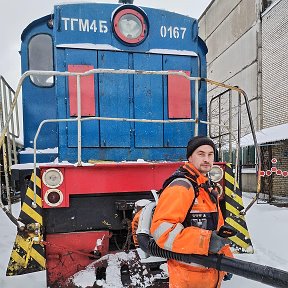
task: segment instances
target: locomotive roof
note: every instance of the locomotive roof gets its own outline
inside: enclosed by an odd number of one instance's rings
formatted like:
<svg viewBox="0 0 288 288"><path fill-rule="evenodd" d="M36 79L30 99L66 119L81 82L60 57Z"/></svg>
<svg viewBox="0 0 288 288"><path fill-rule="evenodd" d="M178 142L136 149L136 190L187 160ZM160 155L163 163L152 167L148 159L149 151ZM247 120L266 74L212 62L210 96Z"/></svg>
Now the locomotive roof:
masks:
<svg viewBox="0 0 288 288"><path fill-rule="evenodd" d="M71 2L60 3L56 5L54 5L54 9L55 11L55 7L63 6L78 5L82 5L80 6L87 5L104 5L108 7L109 6L115 6L115 9L123 5L130 6L135 6L139 8L149 9L162 11L169 14L169 13L196 20L196 21L198 20L187 15L184 15L179 13L166 10L165 9L153 8L146 6L140 6L128 4L120 4L102 3L88 2L90 1L84 2L75 2L71 1ZM54 18L54 12L52 13L37 19L31 22L23 31L21 35L21 41L23 41L23 40L30 29L38 24L42 23Z"/></svg>

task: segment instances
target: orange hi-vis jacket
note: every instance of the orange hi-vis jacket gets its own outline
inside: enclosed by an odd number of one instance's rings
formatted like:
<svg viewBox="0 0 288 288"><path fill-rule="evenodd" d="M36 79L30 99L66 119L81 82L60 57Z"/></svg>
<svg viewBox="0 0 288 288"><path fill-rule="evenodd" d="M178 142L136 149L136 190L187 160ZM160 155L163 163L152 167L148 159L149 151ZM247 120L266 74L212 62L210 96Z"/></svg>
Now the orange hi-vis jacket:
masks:
<svg viewBox="0 0 288 288"><path fill-rule="evenodd" d="M213 202L208 192L203 189L200 185L206 183L208 179L204 176L190 163L187 163L182 167L192 174L196 174L199 191L198 197L196 198L191 209L191 205L195 197L195 192L193 187L189 180L184 178L177 178L168 185L161 194L153 216L150 232L159 247L174 252L186 254L193 254L208 255L209 244L212 230L218 230L224 223L223 217L218 203ZM189 264L170 259L168 260L169 282L169 288L178 288L214 288L219 287L226 272L220 272L215 269L209 268L193 263ZM224 246L219 253L232 257L229 246ZM211 222L214 218L215 227L211 229Z"/></svg>

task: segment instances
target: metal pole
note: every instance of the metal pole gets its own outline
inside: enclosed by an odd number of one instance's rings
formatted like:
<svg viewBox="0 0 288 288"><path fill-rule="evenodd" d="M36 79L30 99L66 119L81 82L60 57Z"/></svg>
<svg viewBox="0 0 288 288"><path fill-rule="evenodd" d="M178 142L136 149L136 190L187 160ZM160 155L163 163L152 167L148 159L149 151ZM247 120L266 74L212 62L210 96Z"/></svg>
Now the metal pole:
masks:
<svg viewBox="0 0 288 288"><path fill-rule="evenodd" d="M228 102L229 108L229 125L228 123L229 127L229 161L231 164L233 160L232 157L233 157L232 150L232 92L230 89L229 94L229 104Z"/></svg>
<svg viewBox="0 0 288 288"><path fill-rule="evenodd" d="M80 166L81 166L81 151L82 147L81 138L81 117L81 76L79 75L77 75L77 128L78 132L77 137L78 158L78 162L77 165Z"/></svg>
<svg viewBox="0 0 288 288"><path fill-rule="evenodd" d="M12 164L11 156L12 154L11 148L10 135L10 121L8 121L7 134L6 132L7 145L8 155L7 155L9 167L8 166L9 174ZM4 111L4 121L7 121L8 115L7 98L7 93L5 85L3 88L3 97ZM12 116L11 120L13 118Z"/></svg>
<svg viewBox="0 0 288 288"><path fill-rule="evenodd" d="M194 132L194 136L198 136L199 120L199 99L198 95L199 81L197 78L195 81L195 121Z"/></svg>
<svg viewBox="0 0 288 288"><path fill-rule="evenodd" d="M219 159L217 160L221 162L222 160L221 151L221 147L222 149L221 144L222 139L221 134L221 128L219 125L218 129L219 137L219 152L218 156L219 154L218 158L221 157L221 159ZM219 105L218 107L219 111L219 115L218 117L219 121L219 124L221 124L221 97L219 97L219 103L218 101Z"/></svg>
<svg viewBox="0 0 288 288"><path fill-rule="evenodd" d="M237 140L238 148L238 163L237 161L238 168L236 176L237 178L238 183L240 183L240 176L241 178L240 172L240 168L242 160L241 157L241 149L240 145L241 137L242 123L241 106L241 94L242 93L238 92L238 142Z"/></svg>
<svg viewBox="0 0 288 288"><path fill-rule="evenodd" d="M6 195L8 204L8 210L11 214L12 208L11 203L11 199L8 174L9 173L9 169L7 161L6 139L8 143L8 134L9 136L8 132L5 139L5 133L4 135L2 147L3 159L4 176L5 180ZM5 86L2 84L4 84L1 80L0 82L0 111L0 120L1 130L3 130L4 119L3 112L3 107L2 102L4 98L5 100L6 95ZM6 112L4 110L5 117L6 119ZM3 193L3 191L0 192ZM1 174L0 176L1 178Z"/></svg>
<svg viewBox="0 0 288 288"><path fill-rule="evenodd" d="M15 133L15 129L14 116L12 116L11 121L11 125L12 135L11 133L12 139L13 154L14 160L14 164L17 164L18 163L16 150ZM9 94L9 107L11 107L12 99L12 92L10 89ZM18 111L17 107L16 108Z"/></svg>

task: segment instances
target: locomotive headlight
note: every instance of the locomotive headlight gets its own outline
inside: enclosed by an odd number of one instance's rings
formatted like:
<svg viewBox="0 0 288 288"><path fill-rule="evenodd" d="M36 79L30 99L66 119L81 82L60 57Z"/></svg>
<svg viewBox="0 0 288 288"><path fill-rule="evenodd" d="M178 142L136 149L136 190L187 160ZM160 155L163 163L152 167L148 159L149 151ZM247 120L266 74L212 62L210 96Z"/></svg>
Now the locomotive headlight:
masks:
<svg viewBox="0 0 288 288"><path fill-rule="evenodd" d="M132 14L128 14L124 15L120 18L118 23L120 32L126 37L130 39L135 39L139 37L141 35L142 29L141 21L134 15Z"/></svg>
<svg viewBox="0 0 288 288"><path fill-rule="evenodd" d="M62 184L63 180L63 175L61 171L57 169L53 168L49 168L51 169L46 170L43 175L42 179L45 185L50 188L54 188L58 187Z"/></svg>
<svg viewBox="0 0 288 288"><path fill-rule="evenodd" d="M124 42L128 44L132 44L136 45L141 43L145 38L147 34L147 24L143 14L133 9L123 9L116 13L114 17L113 23L114 31L117 37Z"/></svg>
<svg viewBox="0 0 288 288"><path fill-rule="evenodd" d="M44 196L44 200L46 204L52 207L56 207L60 205L63 201L64 197L62 192L60 190L56 189L50 189L48 190L47 190Z"/></svg>
<svg viewBox="0 0 288 288"><path fill-rule="evenodd" d="M216 183L220 181L223 177L224 171L223 173L223 169L220 166L216 165L214 165L211 170L210 169L209 175L212 181Z"/></svg>

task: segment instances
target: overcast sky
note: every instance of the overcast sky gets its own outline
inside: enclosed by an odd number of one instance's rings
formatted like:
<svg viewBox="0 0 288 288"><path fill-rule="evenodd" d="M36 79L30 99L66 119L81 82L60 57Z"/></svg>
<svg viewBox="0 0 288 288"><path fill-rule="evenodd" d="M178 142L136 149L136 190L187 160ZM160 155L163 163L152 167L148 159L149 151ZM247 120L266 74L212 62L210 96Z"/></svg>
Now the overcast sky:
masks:
<svg viewBox="0 0 288 288"><path fill-rule="evenodd" d="M81 1L61 0L25 0L23 1L15 0L2 1L0 16L0 73L15 90L20 76L20 56L18 52L21 44L20 40L21 34L25 27L34 20L43 16L53 13L53 7L55 4L59 4L67 2L87 2L118 3L118 0ZM162 8L196 18L200 18L199 17L211 1L211 0L140 0L135 0L134 3L136 5L149 7Z"/></svg>

